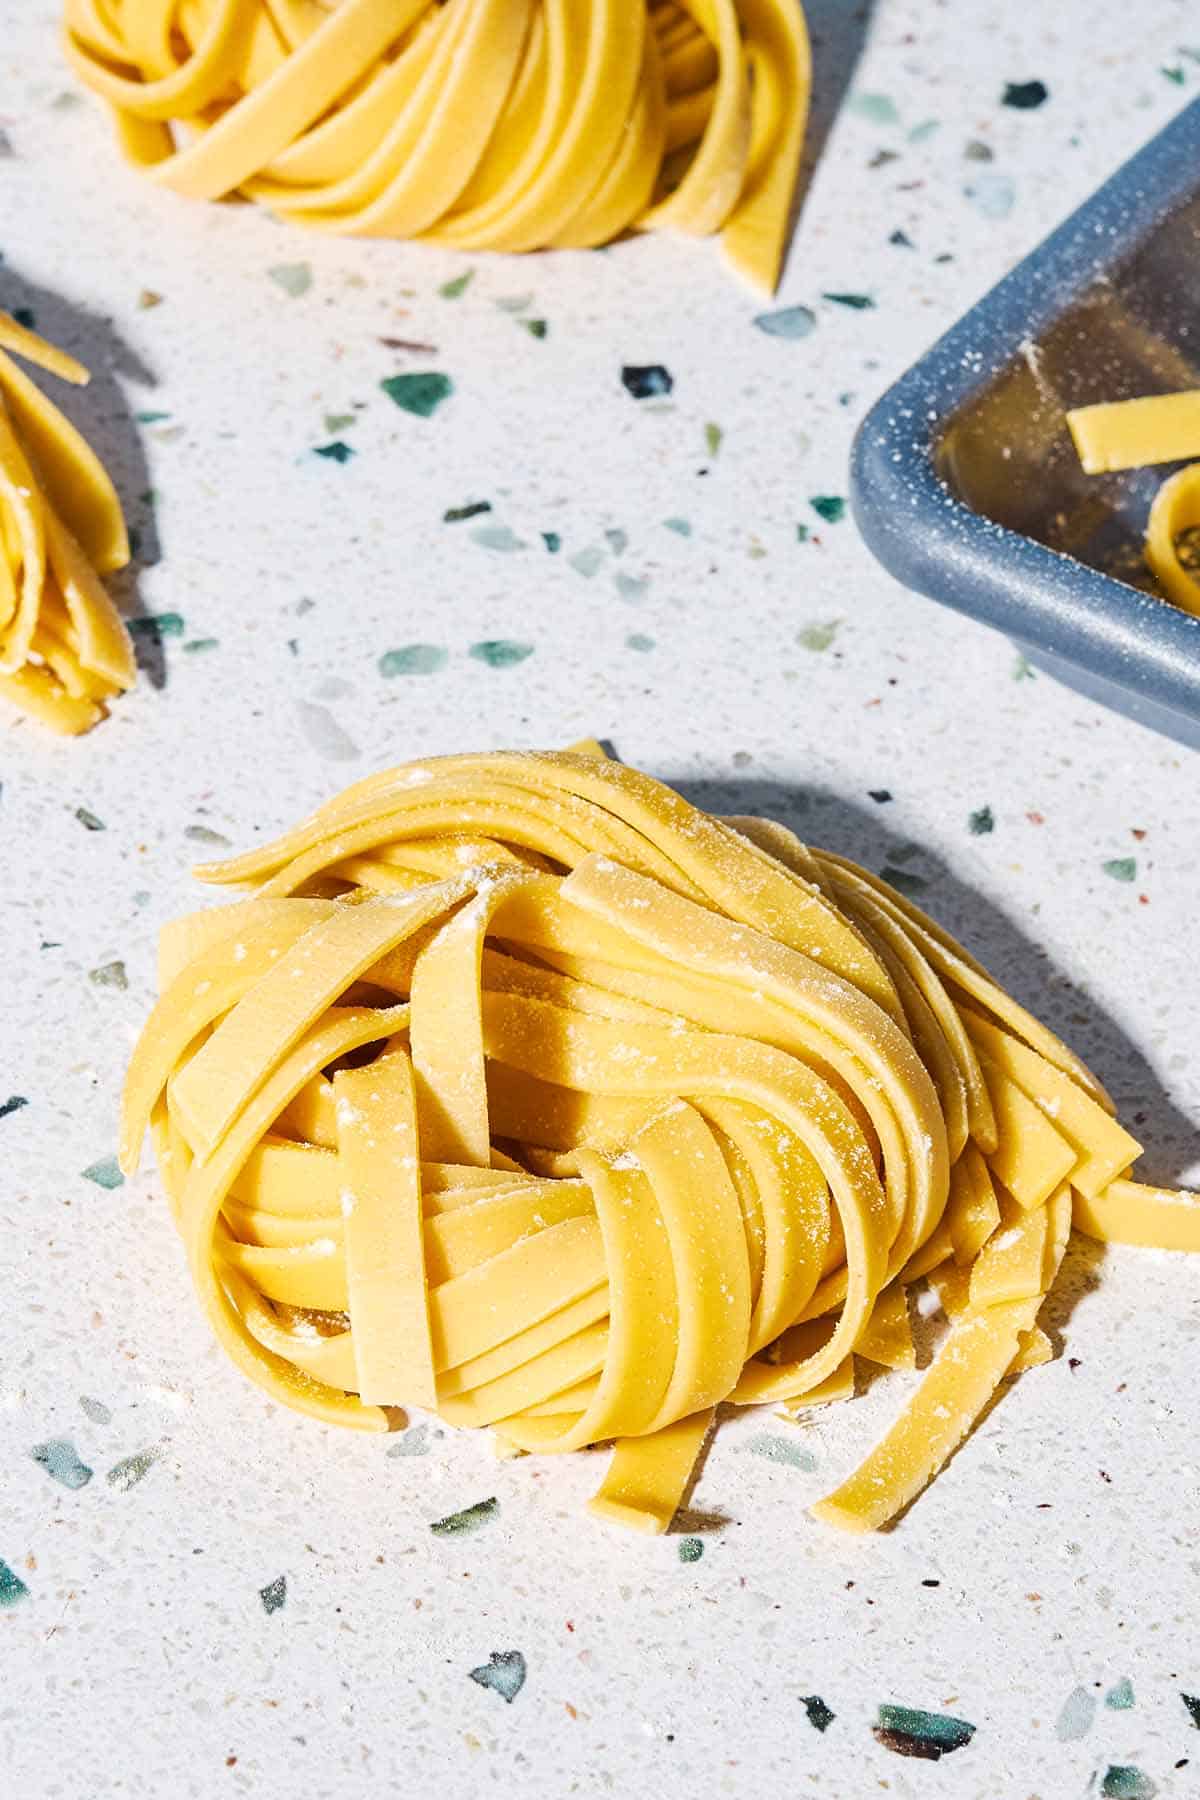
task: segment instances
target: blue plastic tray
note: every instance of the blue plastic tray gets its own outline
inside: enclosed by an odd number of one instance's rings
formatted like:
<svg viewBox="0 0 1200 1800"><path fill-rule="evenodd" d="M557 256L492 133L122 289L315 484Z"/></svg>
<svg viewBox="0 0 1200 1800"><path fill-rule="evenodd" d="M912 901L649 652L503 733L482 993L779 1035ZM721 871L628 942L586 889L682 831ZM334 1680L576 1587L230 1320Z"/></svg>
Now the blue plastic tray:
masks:
<svg viewBox="0 0 1200 1800"><path fill-rule="evenodd" d="M1006 632L1034 661L1078 689L1186 743L1200 747L1200 620L1160 600L1141 560L1141 537L1151 498L1170 466L1094 478L1082 475L1063 416L1076 405L1200 385L1200 105L1191 104L939 341L874 407L856 434L850 488L857 522L874 555L905 584Z"/></svg>

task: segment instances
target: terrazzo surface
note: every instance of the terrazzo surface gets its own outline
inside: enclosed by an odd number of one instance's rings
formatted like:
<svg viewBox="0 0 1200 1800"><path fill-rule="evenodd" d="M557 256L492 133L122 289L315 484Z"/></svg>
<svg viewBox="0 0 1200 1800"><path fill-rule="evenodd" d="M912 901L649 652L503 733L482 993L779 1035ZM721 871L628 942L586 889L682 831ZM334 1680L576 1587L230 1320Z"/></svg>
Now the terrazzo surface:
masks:
<svg viewBox="0 0 1200 1800"><path fill-rule="evenodd" d="M144 674L107 724L74 743L6 718L0 726L0 848L6 981L0 1028L0 1228L0 1767L14 1796L541 1795L935 1796L987 1800L1200 1794L1196 1364L1200 1271L1182 1255L1076 1246L1045 1315L1059 1355L1019 1380L896 1530L860 1541L833 1534L805 1514L896 1411L908 1383L895 1375L801 1429L759 1414L722 1428L679 1529L659 1540L613 1534L583 1514L600 1456L497 1462L486 1440L419 1419L392 1439L341 1435L271 1406L209 1342L152 1172L114 1184L115 1101L129 1047L151 1001L156 924L195 901L188 862L275 830L369 769L458 747L559 745L587 732L720 810L774 812L814 841L893 870L1017 992L1092 1059L1148 1148L1147 1178L1200 1178L1194 922L1200 816L1196 757L1034 675L1002 638L902 591L871 562L842 507L852 428L888 381L1200 87L1200 22L1190 4L822 4L811 9L818 38L818 157L780 296L769 308L742 293L709 244L647 239L599 253L502 260L293 235L253 209L179 203L123 169L97 106L73 93L46 0L0 0L0 299L93 366L93 386L63 401L113 467L139 541L130 583Z"/></svg>

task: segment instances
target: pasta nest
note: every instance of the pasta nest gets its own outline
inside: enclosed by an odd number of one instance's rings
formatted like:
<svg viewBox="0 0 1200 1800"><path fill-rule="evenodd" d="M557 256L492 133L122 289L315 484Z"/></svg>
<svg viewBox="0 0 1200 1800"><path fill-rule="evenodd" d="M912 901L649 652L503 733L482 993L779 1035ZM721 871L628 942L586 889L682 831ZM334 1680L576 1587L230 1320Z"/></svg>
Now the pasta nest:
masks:
<svg viewBox="0 0 1200 1800"><path fill-rule="evenodd" d="M197 199L240 194L299 224L327 232L428 239L461 249L512 251L602 245L630 228L720 233L732 264L761 288L776 285L809 104L810 53L799 0L686 0L652 6L638 0L239 0L67 0L65 46L76 72L112 109L125 156L165 187Z"/></svg>
<svg viewBox="0 0 1200 1800"><path fill-rule="evenodd" d="M878 1525L911 1499L959 1441L1003 1375L1049 1353L1035 1317L1062 1259L1075 1201L1086 1229L1120 1236L1113 1219L1175 1200L1120 1180L1139 1152L1092 1074L931 921L876 877L764 820L712 818L658 782L583 745L570 752L449 756L364 779L272 844L199 873L210 881L254 885L252 897L168 925L161 946L163 992L133 1057L124 1101L122 1159L131 1168L148 1123L203 1308L236 1364L276 1398L329 1422L382 1429L390 1406L417 1403L456 1425L493 1426L508 1448L543 1453L617 1440L596 1510L653 1530L670 1523L718 1403L810 1406L854 1393L854 1356L913 1367L906 1288L932 1273L953 1329L896 1426L818 1513L854 1529Z"/></svg>

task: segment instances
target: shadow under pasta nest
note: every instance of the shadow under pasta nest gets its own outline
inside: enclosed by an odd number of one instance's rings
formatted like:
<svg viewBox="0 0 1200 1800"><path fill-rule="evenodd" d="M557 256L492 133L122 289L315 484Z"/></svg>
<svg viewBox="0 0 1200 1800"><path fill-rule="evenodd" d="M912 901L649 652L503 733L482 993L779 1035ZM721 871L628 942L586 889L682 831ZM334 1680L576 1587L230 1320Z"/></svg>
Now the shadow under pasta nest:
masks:
<svg viewBox="0 0 1200 1800"><path fill-rule="evenodd" d="M857 5L844 0L804 0L804 10L812 52L812 86L808 119L801 162L790 211L787 242L789 251L828 139L842 107L869 37L875 0L860 0Z"/></svg>
<svg viewBox="0 0 1200 1800"><path fill-rule="evenodd" d="M119 334L112 320L27 279L8 264L0 264L0 307L55 346L77 358L90 372L91 382L79 388L37 369L28 371L41 389L86 439L107 470L117 490L130 535L131 559L126 568L104 579L127 625L142 616L138 593L139 575L159 561L161 552L155 516L150 473L145 456L142 437L121 384L121 377L152 390L157 384L154 374ZM132 635L139 672L157 689L166 685L166 661L158 632L134 629Z"/></svg>

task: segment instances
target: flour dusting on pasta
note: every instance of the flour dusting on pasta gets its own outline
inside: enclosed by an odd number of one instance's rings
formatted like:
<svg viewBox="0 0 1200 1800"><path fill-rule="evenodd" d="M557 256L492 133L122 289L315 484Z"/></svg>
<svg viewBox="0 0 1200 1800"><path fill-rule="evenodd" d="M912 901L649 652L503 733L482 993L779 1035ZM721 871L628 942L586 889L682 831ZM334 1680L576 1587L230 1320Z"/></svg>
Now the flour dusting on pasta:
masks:
<svg viewBox="0 0 1200 1800"><path fill-rule="evenodd" d="M123 1106L122 1164L132 1169L148 1125L200 1299L214 1330L241 1370L279 1400L326 1421L385 1430L390 1406L420 1404L455 1425L493 1428L506 1451L563 1452L610 1440L616 1447L592 1511L638 1529L665 1530L677 1509L718 1406L772 1404L790 1412L853 1397L855 1358L912 1369L909 1288L928 1279L951 1328L896 1424L815 1514L850 1530L878 1528L916 1496L961 1441L1002 1380L1052 1354L1037 1318L1074 1224L1098 1237L1200 1250L1200 1197L1141 1187L1127 1177L1140 1152L1095 1076L936 924L873 875L763 819L717 819L590 744L565 752L450 756L362 780L276 842L200 872L252 895L168 925L161 943L162 994L132 1059Z"/></svg>

